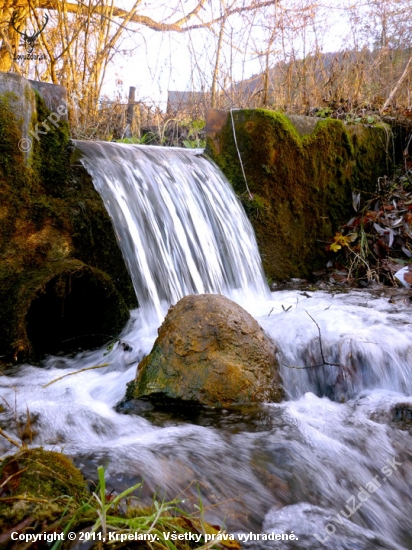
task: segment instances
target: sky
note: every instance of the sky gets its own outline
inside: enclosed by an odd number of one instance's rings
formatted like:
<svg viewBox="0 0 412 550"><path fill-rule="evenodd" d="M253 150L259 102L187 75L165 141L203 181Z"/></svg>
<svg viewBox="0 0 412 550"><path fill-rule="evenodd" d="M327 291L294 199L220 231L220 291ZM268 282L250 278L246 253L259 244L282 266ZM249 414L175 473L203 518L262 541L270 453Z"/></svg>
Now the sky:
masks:
<svg viewBox="0 0 412 550"><path fill-rule="evenodd" d="M130 85L136 88L136 100L159 106L162 110L166 109L168 90L181 91L210 91L218 40L219 25L215 27L214 32L202 29L182 33L172 32L158 32L141 25L129 24L107 71L102 93L112 99L127 99ZM318 47L325 53L338 51L346 41L350 29L340 7L349 5L350 0L320 0L317 5L324 1L329 5L320 12L316 21L317 37L313 34L310 8L307 12L299 11L296 16L290 14L296 5L313 4L312 0L280 0L280 16L273 6L271 16L275 18L289 17L285 27L286 40L293 40L294 58L300 58L311 49L316 38ZM225 26L224 45L220 60L221 74L217 87L229 87L231 83L241 81L263 72L265 60L262 50L272 30L273 22L258 15L247 14L252 31L246 31L240 16L231 16ZM149 16L156 21L174 22L196 5L197 0L141 0L136 13ZM208 0L207 9L201 16L205 19L218 16L221 4L230 0ZM285 59L288 46L282 50L280 40L274 41L271 61L272 65L279 59ZM114 0L116 6L129 11L136 0ZM304 32L297 27L301 13L308 13L308 24Z"/></svg>
<svg viewBox="0 0 412 550"><path fill-rule="evenodd" d="M168 90L200 90L204 87L210 90L210 85L217 42L217 37L206 31L198 30L187 33L163 33L140 27L138 31L130 33L125 37L119 49L125 52L116 55L115 62L108 72L103 93L113 97L119 90L126 97L130 86L136 86L136 99L152 102L164 109L166 106ZM231 58L227 46L222 55L222 64L231 65L232 79L239 81L262 71L262 59L250 47L248 52L232 51ZM342 12L338 9L334 12L329 10L328 21L322 34L322 48L324 52L337 51L342 46L348 33L348 24L341 17ZM160 6L145 12L158 20L166 19L171 9ZM227 29L226 39L237 34L240 22L232 19L233 29ZM260 38L265 38L256 26L254 33L254 45L258 44ZM124 0L122 7L126 8L130 6L129 0ZM162 4L161 0L151 0L148 4ZM306 38L310 43L310 36ZM121 5L118 1L116 5Z"/></svg>

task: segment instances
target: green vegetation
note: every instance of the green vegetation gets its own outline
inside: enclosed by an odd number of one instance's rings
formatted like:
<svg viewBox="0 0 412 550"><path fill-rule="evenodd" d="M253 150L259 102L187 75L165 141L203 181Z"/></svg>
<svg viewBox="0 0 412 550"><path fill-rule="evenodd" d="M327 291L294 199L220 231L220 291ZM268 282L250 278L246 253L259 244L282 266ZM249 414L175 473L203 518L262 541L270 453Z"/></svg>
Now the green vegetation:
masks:
<svg viewBox="0 0 412 550"><path fill-rule="evenodd" d="M193 148L191 149L198 148L204 148L206 144L206 141L204 140L199 139L195 140L183 140L183 143L184 147L189 148Z"/></svg>
<svg viewBox="0 0 412 550"><path fill-rule="evenodd" d="M69 161L71 150L67 121L61 120L58 125L48 124L49 130L37 140L32 138L33 149L25 156L19 148L24 121L18 116L20 99L16 94L5 93L0 96L0 297L2 306L0 310L0 354L16 361L21 361L29 357L33 359L42 351L33 347L30 336L30 318L33 327L47 321L51 329L55 323L63 327L65 320L57 313L63 304L70 305L73 313L70 329L60 334L60 341L81 336L74 330L76 310L87 290L92 298L92 303L103 306L96 315L106 319L90 325L89 333L98 333L107 341L124 326L129 314L128 309L137 305L134 292L120 253L108 214L87 173L79 167L70 168ZM39 95L30 92L34 109L31 125L45 120L50 113ZM39 301L46 306L42 315ZM34 311L42 317L33 318ZM73 285L78 289L73 294Z"/></svg>
<svg viewBox="0 0 412 550"><path fill-rule="evenodd" d="M371 191L375 189L377 178L386 170L387 156L386 151L387 127L366 127L359 124L347 127L339 120L328 118L319 120L311 133L300 135L288 117L278 112L257 109L237 111L233 113L238 146L252 199L246 191L246 186L233 136L231 117L214 140L208 138L208 152L229 179L242 202L254 228L267 277L276 280L281 280L291 277L308 277L315 270L324 266L326 255L325 244L342 223L348 219L351 212L351 198L353 190Z"/></svg>
<svg viewBox="0 0 412 550"><path fill-rule="evenodd" d="M117 143L136 144L144 145L148 145L157 140L157 136L155 133L151 132L145 132L140 138L136 136L134 136L126 138L116 140Z"/></svg>
<svg viewBox="0 0 412 550"><path fill-rule="evenodd" d="M30 450L23 445L17 454L5 458L0 464L0 479L2 483L2 495L0 499L0 533L6 533L23 522L28 526L42 526L45 522L49 531L57 529L63 519L72 516L89 496L86 483L81 473L77 470L69 459L60 453L46 451L42 449Z"/></svg>
<svg viewBox="0 0 412 550"><path fill-rule="evenodd" d="M200 134L202 130L204 130L206 123L204 119L195 119L186 124L182 124L183 130L186 126L187 130L187 138L182 141L184 147L189 148L204 148L206 145L206 141L200 138Z"/></svg>
<svg viewBox="0 0 412 550"><path fill-rule="evenodd" d="M6 543L6 548L17 548L10 540L10 534L14 532L45 536L54 533L63 534L64 540L55 540L51 550L67 549L71 544L66 534L75 532L79 541L95 541L91 548L129 548L177 550L224 548L241 549L237 541L204 542L204 534L213 534L217 535L219 531L204 520L201 501L196 514L190 514L180 508L180 500L165 502L154 497L150 506L142 506L136 492L143 484L138 483L116 495L107 492L104 467L98 466L98 485L90 490L81 473L66 456L60 453L28 448L22 445L18 453L0 462L0 478L2 490L0 498L0 542ZM171 533L182 536L186 533L197 533L197 541L171 538ZM38 548L39 542L33 538L23 548ZM114 531L118 540L104 543ZM129 541L128 536L137 536L139 543ZM149 533L151 540L144 540Z"/></svg>

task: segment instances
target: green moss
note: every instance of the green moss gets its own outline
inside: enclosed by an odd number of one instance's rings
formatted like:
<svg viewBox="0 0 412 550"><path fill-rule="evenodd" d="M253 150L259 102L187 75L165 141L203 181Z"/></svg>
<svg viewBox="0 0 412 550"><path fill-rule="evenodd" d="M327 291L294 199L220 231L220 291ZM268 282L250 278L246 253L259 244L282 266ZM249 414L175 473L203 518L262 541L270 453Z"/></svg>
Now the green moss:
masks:
<svg viewBox="0 0 412 550"><path fill-rule="evenodd" d="M237 111L233 113L238 144L248 185L254 199L250 202L246 190L246 186L233 137L233 129L230 117L215 141L208 139L208 152L229 179L242 202L254 228L267 277L277 280L293 277L308 277L311 272L324 266L325 256L325 243L338 227L352 215L352 191L356 189L371 191L375 188L376 180L386 165L386 153L384 145L387 130L383 128L346 127L341 121L333 119L319 120L313 132L301 136L288 118L281 113L258 109Z"/></svg>
<svg viewBox="0 0 412 550"><path fill-rule="evenodd" d="M41 294L53 278L62 277L69 280L78 269L97 294L102 291L101 299L112 306L111 310L105 308L106 322L98 324L110 337L121 329L128 316L127 309L136 306L136 300L131 282L123 261L109 217L100 197L86 173L79 175L78 170L70 168L69 157L71 150L68 125L61 119L56 126L47 121L49 132L39 135L39 140L32 137L33 148L26 159L18 145L22 136L20 116L15 114L17 110L15 103L19 98L6 93L0 95L0 302L2 306L0 310L0 354L20 360L33 358L33 349L27 334L27 315L32 301ZM31 97L37 109L31 122L33 126L47 119L50 114L39 94Z"/></svg>
<svg viewBox="0 0 412 550"><path fill-rule="evenodd" d="M246 212L249 218L260 219L266 219L266 214L270 209L270 205L266 199L255 193L252 196L252 198L248 195L243 194L240 198Z"/></svg>
<svg viewBox="0 0 412 550"><path fill-rule="evenodd" d="M17 123L14 121L15 117L12 107L13 100L17 99L14 93L7 92L0 95L0 168L3 173L10 177L14 171L16 166L19 167L23 160L23 156L17 145L22 137L21 131Z"/></svg>
<svg viewBox="0 0 412 550"><path fill-rule="evenodd" d="M35 92L36 100L36 109L38 124L44 122L49 130L37 140L33 137L32 161L41 181L44 191L49 195L53 197L64 197L69 173L69 157L70 151L68 146L70 137L68 123L65 119L61 119L53 125L48 119L50 111L46 106L43 100L37 92Z"/></svg>
<svg viewBox="0 0 412 550"><path fill-rule="evenodd" d="M123 297L129 309L137 307L137 301L134 289L120 250L117 243L111 220L108 215L106 209L100 196L94 188L92 180L90 176L83 167L76 166L71 168L69 181L70 189L69 193L70 199L68 206L70 210L70 217L71 237L76 253L76 257L84 262L99 268L110 275L116 287Z"/></svg>
<svg viewBox="0 0 412 550"><path fill-rule="evenodd" d="M53 522L71 514L76 511L83 501L88 499L89 495L85 481L82 475L68 458L59 453L46 451L42 449L23 449L16 454L3 460L0 464L0 478L3 483L3 494L0 503L0 532L5 532L14 527L18 526L25 519L25 529L31 526L41 532L45 526L49 527ZM60 531L58 520L54 530Z"/></svg>

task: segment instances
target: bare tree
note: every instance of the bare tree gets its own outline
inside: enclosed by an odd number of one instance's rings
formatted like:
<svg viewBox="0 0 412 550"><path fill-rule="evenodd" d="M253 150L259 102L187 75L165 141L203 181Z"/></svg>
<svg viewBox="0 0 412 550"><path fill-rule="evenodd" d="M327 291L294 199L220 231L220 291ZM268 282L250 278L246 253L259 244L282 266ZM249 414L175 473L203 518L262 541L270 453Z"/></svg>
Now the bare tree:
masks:
<svg viewBox="0 0 412 550"><path fill-rule="evenodd" d="M17 72L43 80L65 85L75 106L74 115L85 127L87 118L101 109L102 87L109 65L132 47L139 47L145 40L144 29L187 38L187 46L193 70L186 91L201 90L204 94L204 105L231 107L264 107L281 109L290 112L307 112L312 109L344 104L348 110L370 105L379 109L399 106L410 107L412 21L409 14L410 0L185 0L136 0L128 11L115 4L116 0L82 0L77 3L67 0L0 0L0 70ZM46 11L51 19L38 38L38 44L47 59L33 66L15 60L21 38L15 28L33 33L40 28ZM334 53L324 53L326 47L330 50L331 28L348 30L343 43L337 42ZM199 46L199 35L208 47ZM12 16L17 13L18 17L12 26ZM172 58L169 71L173 71Z"/></svg>

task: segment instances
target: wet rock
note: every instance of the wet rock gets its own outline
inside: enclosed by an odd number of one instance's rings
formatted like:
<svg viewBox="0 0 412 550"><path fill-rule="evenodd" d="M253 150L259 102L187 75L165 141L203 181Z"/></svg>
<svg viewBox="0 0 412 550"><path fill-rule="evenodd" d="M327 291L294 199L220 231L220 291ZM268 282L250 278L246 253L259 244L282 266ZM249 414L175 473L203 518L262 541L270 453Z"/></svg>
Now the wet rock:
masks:
<svg viewBox="0 0 412 550"><path fill-rule="evenodd" d="M403 430L408 431L412 435L412 403L398 403L392 410L392 422L395 423L396 427Z"/></svg>
<svg viewBox="0 0 412 550"><path fill-rule="evenodd" d="M332 522L333 517L328 510L302 501L302 503L284 507L280 509L272 508L266 516L262 528L262 533L251 537L247 539L248 534L243 535L242 550L274 550L280 547L285 550L310 550L324 548L330 550L395 550L400 547L370 530L344 518L340 522L333 535L329 535L324 526L328 525L330 533L335 526ZM276 541L276 534L279 538Z"/></svg>
<svg viewBox="0 0 412 550"><path fill-rule="evenodd" d="M176 399L219 407L257 402L279 402L283 397L275 354L275 347L252 316L232 301L222 295L198 295L185 297L170 309L159 331L151 353L139 364L137 378L129 387L127 398L138 398L146 396L156 399Z"/></svg>

